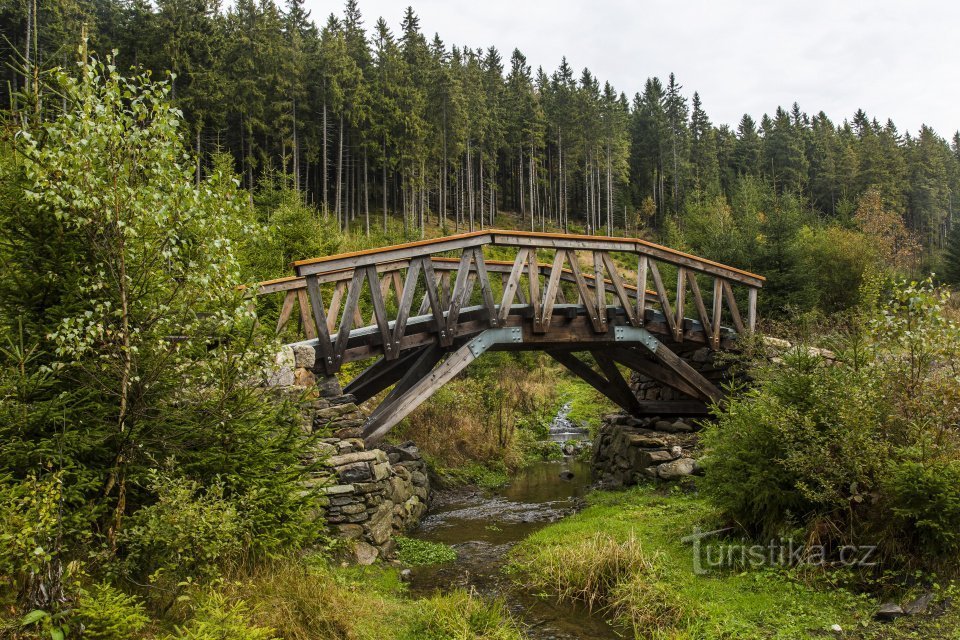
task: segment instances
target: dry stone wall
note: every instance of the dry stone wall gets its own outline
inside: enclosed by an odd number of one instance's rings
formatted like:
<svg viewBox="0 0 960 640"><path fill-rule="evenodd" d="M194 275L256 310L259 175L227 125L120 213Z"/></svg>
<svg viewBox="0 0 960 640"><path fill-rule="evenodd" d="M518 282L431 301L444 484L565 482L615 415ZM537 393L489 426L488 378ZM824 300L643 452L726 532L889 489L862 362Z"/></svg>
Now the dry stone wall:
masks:
<svg viewBox="0 0 960 640"><path fill-rule="evenodd" d="M344 394L335 377L318 377L312 372L315 362L315 348L304 343L283 347L267 380L267 384L293 396L300 402L304 433L318 436L308 463L314 469L305 483L307 490L323 493L325 503L323 515L331 532L348 541L356 562L364 564L391 557L395 549L394 537L415 527L426 512L430 497L430 486L427 466L415 444L410 441L397 446L388 445L368 450L359 435L366 418L352 395Z"/></svg>
<svg viewBox="0 0 960 640"><path fill-rule="evenodd" d="M678 419L671 421L656 417L638 418L624 414L612 414L604 417L602 425L593 445L592 471L595 479L608 486L619 486L632 485L653 480L675 480L701 472L694 456L696 444L696 427L693 421Z"/></svg>

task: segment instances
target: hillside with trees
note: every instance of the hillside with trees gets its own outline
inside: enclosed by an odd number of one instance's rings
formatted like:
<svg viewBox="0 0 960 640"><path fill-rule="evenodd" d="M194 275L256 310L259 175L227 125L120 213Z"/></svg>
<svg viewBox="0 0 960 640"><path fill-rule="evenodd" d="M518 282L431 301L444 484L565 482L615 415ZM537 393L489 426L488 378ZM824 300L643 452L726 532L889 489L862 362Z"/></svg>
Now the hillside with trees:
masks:
<svg viewBox="0 0 960 640"><path fill-rule="evenodd" d="M198 181L214 169L216 153L229 152L246 189L254 191L266 176L279 175L304 203L318 207L343 228L367 233L397 218L409 236L424 235L431 221L446 232L496 225L499 212L513 211L528 229L558 228L600 234L651 234L757 271L777 270L782 257L762 255L779 249L728 246L765 237L767 244L798 235L801 227L836 225L831 238L805 238L818 246L852 239L844 231L882 232L875 224L904 226L893 241L902 252L904 239L917 243L905 258L955 278L955 222L960 201L960 133L901 130L891 121L879 122L862 109L852 114L806 113L798 104L778 106L769 114L745 114L735 128L711 122L704 97L683 87L677 77L650 78L643 87L616 87L564 57L553 70L531 64L518 48L509 53L471 43L451 43L422 32L417 14L407 7L395 32L384 19L364 16L357 1L349 0L340 15L310 16L301 0L240 0L225 6L211 0L105 1L69 0L49 9L30 2L5 5L0 14L6 58L17 52L20 70L4 67L0 99L22 115L58 108L56 96L41 96L45 69L74 60L81 33L87 33L92 51L117 51L117 68L135 66L152 71L154 79L170 78L172 98L184 115ZM700 228L703 214L729 211L726 247ZM884 222L859 220L857 213L885 215Z"/></svg>
<svg viewBox="0 0 960 640"><path fill-rule="evenodd" d="M609 633L644 638L960 638L960 309L960 133L902 130L867 113L808 115L797 104L742 118L735 128L711 121L704 97L672 75L620 90L564 57L554 69L539 68L524 56L425 35L412 8L403 10L398 31L364 14L354 0L329 18L310 16L301 0L59 0L1 1L0 168L0 638L205 640L344 639L520 640L537 631L516 613L536 598L598 620ZM277 328L280 300L253 302L258 281L290 274L290 261L490 227L644 237L764 276L758 332L743 329L732 351L698 364L733 372L710 416L681 432L689 471L672 486L636 474L645 485L616 491L601 488L536 522L512 512L524 534L508 542L493 511L479 510L478 527L497 541L496 569L497 599L441 574L441 592L415 592L400 568L448 561L457 551L445 543L405 537L397 561L353 567L354 550L329 520L332 478L314 474L348 437L314 418L336 405L365 416L345 394L319 407L320 371L293 361L303 386L272 382L298 327ZM604 427L641 424L541 352L492 353L458 375L396 427L392 444L412 439L433 484L479 496L573 446L548 439L561 415L600 443ZM717 551L788 539L835 554L854 544L874 549L878 565L750 566L729 555L713 576L695 574L685 538L693 531L717 533ZM906 604L890 623L876 618L880 604ZM376 316L373 301L355 294L359 320ZM340 369L342 383L370 364L356 360ZM637 438L667 451L663 433L637 433Z"/></svg>

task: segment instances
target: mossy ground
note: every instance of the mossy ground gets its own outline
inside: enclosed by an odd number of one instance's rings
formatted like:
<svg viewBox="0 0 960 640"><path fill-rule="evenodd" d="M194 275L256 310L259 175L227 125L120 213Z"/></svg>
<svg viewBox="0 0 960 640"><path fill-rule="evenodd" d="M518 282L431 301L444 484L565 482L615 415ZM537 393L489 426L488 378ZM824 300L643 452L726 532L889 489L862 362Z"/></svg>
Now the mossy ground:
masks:
<svg viewBox="0 0 960 640"><path fill-rule="evenodd" d="M511 568L519 583L548 597L590 598L637 638L702 639L754 638L773 639L822 638L826 637L868 639L930 638L960 639L960 614L948 608L944 615L904 617L889 625L872 620L878 600L837 586L837 576L825 572L775 568L712 571L703 576L694 571L692 545L680 541L698 526L708 530L717 516L703 498L678 492L664 493L647 487L617 492L596 492L590 496L590 506L580 513L533 534L515 549ZM941 602L953 594L954 587L941 587L937 593Z"/></svg>

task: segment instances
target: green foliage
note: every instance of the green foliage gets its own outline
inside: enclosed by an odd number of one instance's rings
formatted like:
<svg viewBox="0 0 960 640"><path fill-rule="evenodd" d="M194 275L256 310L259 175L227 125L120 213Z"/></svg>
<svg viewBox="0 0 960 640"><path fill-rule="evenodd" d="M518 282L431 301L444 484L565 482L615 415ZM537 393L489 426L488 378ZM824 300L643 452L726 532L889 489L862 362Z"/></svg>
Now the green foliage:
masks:
<svg viewBox="0 0 960 640"><path fill-rule="evenodd" d="M896 517L902 521L905 531L915 537L915 545L928 554L954 558L960 550L960 460L950 460L937 464L924 464L920 462L906 461L897 465L885 480L885 490L890 496L892 510Z"/></svg>
<svg viewBox="0 0 960 640"><path fill-rule="evenodd" d="M446 563L455 561L458 553L451 547L445 544L432 542L425 540L396 536L398 559L405 564L415 566Z"/></svg>
<svg viewBox="0 0 960 640"><path fill-rule="evenodd" d="M461 591L455 591L449 594L441 595L419 602L408 627L402 630L397 636L398 640L447 640L453 638L468 640L519 640L524 637L513 620L504 602L500 600L488 602L474 594Z"/></svg>
<svg viewBox="0 0 960 640"><path fill-rule="evenodd" d="M242 600L232 600L215 590L198 595L193 604L193 615L187 623L177 628L175 633L167 637L166 640L277 640L272 629L254 624L250 621L250 611L248 605Z"/></svg>
<svg viewBox="0 0 960 640"><path fill-rule="evenodd" d="M13 485L8 477L0 483L0 589L12 589L18 592L32 576L45 574L45 569L60 551L56 544L59 522L58 513L61 497L62 474L56 473L39 479L33 476Z"/></svg>
<svg viewBox="0 0 960 640"><path fill-rule="evenodd" d="M106 583L98 583L82 590L73 614L72 621L82 631L82 637L94 640L124 640L136 636L148 624L149 620L145 613L143 604L136 598L126 594Z"/></svg>
<svg viewBox="0 0 960 640"><path fill-rule="evenodd" d="M784 355L782 364L767 366L758 373L756 387L717 410L718 423L707 427L701 437L706 450L704 490L724 513L750 533L766 537L784 534L798 528L820 544L878 544L887 559L897 562L915 562L956 571L956 554L939 554L942 549L953 549L958 500L949 479L955 477L960 441L950 426L960 417L960 394L958 325L944 314L948 295L928 282L897 285L888 303L853 321L846 336L838 342L837 363L826 363L820 355L801 346Z"/></svg>
<svg viewBox="0 0 960 640"><path fill-rule="evenodd" d="M140 509L132 515L120 539L126 550L126 562L132 575L149 576L153 582L161 581L169 588L189 578L210 578L217 574L224 562L235 559L243 548L243 524L235 506L224 498L224 486L216 484L203 488L195 481L153 472L149 489L158 497L156 502Z"/></svg>

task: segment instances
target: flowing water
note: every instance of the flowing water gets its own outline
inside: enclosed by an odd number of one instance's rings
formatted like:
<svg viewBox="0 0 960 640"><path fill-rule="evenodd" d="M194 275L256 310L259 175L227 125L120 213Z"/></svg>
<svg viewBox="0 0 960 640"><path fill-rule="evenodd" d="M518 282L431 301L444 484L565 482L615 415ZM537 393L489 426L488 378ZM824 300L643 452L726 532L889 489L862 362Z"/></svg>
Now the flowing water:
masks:
<svg viewBox="0 0 960 640"><path fill-rule="evenodd" d="M536 640L611 639L619 637L600 616L591 614L582 607L539 598L520 589L502 571L511 547L543 526L573 513L582 505L582 498L590 488L589 465L569 457L559 461L540 462L523 470L504 488L488 492L476 490L441 495L412 537L453 545L459 554L455 563L415 568L412 575L411 591L415 596L458 588L472 589L483 596L503 598L516 618L526 626L528 637Z"/></svg>

